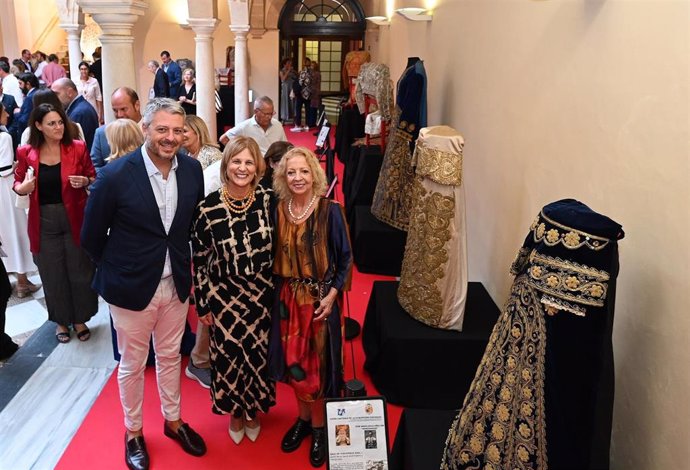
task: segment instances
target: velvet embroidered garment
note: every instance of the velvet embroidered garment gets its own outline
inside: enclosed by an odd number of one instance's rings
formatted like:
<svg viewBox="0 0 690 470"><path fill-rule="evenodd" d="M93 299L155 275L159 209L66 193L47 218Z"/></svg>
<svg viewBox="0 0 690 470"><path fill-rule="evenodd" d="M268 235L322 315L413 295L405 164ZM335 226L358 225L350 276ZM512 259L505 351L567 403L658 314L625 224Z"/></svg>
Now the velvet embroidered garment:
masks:
<svg viewBox="0 0 690 470"><path fill-rule="evenodd" d="M524 470L608 470L613 400L613 356L611 340L618 264L617 241L624 236L620 225L575 200L565 199L545 206L535 221L511 269L516 276L509 299L492 333L487 348L461 410L451 427L442 459L441 469Z"/></svg>

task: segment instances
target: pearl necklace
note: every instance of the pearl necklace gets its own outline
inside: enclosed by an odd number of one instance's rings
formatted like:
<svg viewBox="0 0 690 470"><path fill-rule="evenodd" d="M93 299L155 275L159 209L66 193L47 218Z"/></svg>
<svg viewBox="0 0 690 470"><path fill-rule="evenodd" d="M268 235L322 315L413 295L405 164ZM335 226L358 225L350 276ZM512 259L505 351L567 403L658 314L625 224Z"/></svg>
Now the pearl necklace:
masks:
<svg viewBox="0 0 690 470"><path fill-rule="evenodd" d="M245 198L239 199L235 198L230 195L226 187L221 188L221 198L231 212L235 214L244 214L255 201L255 192L253 189ZM236 203L240 202L240 204Z"/></svg>
<svg viewBox="0 0 690 470"><path fill-rule="evenodd" d="M288 202L288 211L290 215L293 219L297 221L304 218L309 212L310 210L317 198L317 195L313 195L309 203L306 207L304 211L299 215L296 215L293 213L292 206L293 199L292 196Z"/></svg>

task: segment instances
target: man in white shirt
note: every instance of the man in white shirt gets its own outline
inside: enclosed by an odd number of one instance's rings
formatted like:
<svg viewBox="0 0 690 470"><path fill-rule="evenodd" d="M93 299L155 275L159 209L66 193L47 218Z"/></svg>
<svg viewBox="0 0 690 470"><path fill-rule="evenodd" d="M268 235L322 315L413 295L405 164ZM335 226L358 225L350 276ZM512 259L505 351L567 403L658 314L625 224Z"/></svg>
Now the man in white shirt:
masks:
<svg viewBox="0 0 690 470"><path fill-rule="evenodd" d="M144 370L152 334L156 360L156 371L161 408L165 419L164 434L179 443L184 451L194 456L206 454L206 446L202 438L180 417L180 346L185 326L192 281L191 271L190 230L196 206L203 197L203 177L200 163L190 157L176 154L183 141L185 112L178 102L165 98L148 101L143 118L144 145L130 154L114 161L104 167L93 186L85 211L81 235L82 246L93 259L97 267L92 286L109 304L121 357L118 373L118 381L121 402L125 416L125 459L129 470L149 470L149 458L143 435Z"/></svg>
<svg viewBox="0 0 690 470"><path fill-rule="evenodd" d="M238 124L220 137L220 142L224 145L228 143L232 138L239 136L244 136L253 138L259 146L262 155L264 155L271 144L277 141L288 141L282 125L277 119L273 118L275 114L273 101L266 95L255 100L254 105L254 116Z"/></svg>
<svg viewBox="0 0 690 470"><path fill-rule="evenodd" d="M3 61L0 61L0 80L2 80L2 85L5 93L14 97L18 107L21 108L24 99L24 95L19 86L18 80L15 75L11 74L9 64Z"/></svg>

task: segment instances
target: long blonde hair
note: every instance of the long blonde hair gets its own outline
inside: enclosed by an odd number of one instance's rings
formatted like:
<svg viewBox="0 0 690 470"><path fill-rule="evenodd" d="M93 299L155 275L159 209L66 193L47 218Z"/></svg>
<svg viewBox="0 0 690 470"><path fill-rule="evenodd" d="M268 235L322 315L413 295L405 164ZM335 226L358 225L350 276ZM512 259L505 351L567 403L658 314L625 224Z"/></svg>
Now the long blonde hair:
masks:
<svg viewBox="0 0 690 470"><path fill-rule="evenodd" d="M111 153L105 160L108 162L130 153L143 144L144 138L141 128L138 123L130 119L122 118L124 119L118 119L108 124L105 131L107 140L110 147Z"/></svg>
<svg viewBox="0 0 690 470"><path fill-rule="evenodd" d="M280 200L288 200L292 195L288 186L286 173L287 171L287 164L290 159L297 157L303 157L311 171L313 180L312 185L313 194L319 196L323 196L328 186L326 175L315 154L305 147L295 147L287 152L280 161L273 174L273 188Z"/></svg>
<svg viewBox="0 0 690 470"><path fill-rule="evenodd" d="M218 143L211 139L210 134L208 128L206 124L202 119L195 115L186 115L185 120L185 126L189 127L198 137L199 141L199 150L205 146L211 146L217 148L219 147Z"/></svg>

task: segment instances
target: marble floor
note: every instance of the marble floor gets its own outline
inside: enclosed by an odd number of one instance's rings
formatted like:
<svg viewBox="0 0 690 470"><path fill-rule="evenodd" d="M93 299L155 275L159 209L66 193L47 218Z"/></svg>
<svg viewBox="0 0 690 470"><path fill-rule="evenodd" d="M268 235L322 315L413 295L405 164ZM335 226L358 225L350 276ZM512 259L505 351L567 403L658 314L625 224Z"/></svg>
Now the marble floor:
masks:
<svg viewBox="0 0 690 470"><path fill-rule="evenodd" d="M48 470L53 469L117 365L112 356L111 337L107 304L101 300L98 313L88 324L92 333L89 341L79 342L74 335L68 344L59 344L55 338L55 324L48 323L42 289L32 296L22 299L12 298L8 307L6 332L22 347L8 361L0 362L0 470ZM32 277L32 281L40 284L40 279Z"/></svg>

